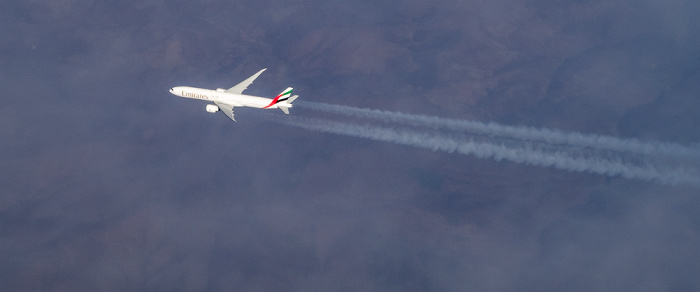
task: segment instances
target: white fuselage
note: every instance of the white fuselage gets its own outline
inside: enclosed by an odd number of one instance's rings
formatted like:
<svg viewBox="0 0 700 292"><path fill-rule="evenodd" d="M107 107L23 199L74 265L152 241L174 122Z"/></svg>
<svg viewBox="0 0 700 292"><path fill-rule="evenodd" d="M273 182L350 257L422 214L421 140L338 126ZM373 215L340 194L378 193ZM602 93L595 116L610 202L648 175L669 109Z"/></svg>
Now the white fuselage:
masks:
<svg viewBox="0 0 700 292"><path fill-rule="evenodd" d="M256 108L278 108L277 104L272 104L273 99L255 96L223 92L225 91L223 89L213 90L183 86L178 86L170 89L170 93L181 97L204 100L216 103L224 103L236 107L240 107L242 106Z"/></svg>

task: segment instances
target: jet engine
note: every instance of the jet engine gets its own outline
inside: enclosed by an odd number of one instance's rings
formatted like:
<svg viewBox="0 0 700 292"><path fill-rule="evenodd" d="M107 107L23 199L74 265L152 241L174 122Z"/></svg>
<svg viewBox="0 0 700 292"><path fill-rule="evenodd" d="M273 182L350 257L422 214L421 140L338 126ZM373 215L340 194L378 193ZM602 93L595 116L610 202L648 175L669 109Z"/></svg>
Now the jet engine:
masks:
<svg viewBox="0 0 700 292"><path fill-rule="evenodd" d="M219 111L219 107L215 105L211 104L207 104L209 105L206 105L206 111L210 113L214 113L218 111Z"/></svg>

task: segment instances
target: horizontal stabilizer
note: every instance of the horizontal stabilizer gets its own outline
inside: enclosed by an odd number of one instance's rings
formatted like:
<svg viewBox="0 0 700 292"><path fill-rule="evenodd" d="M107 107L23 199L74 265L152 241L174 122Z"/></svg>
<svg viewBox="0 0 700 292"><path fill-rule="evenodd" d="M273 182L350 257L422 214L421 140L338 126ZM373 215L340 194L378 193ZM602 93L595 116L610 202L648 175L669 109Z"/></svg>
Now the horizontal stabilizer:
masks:
<svg viewBox="0 0 700 292"><path fill-rule="evenodd" d="M285 106L279 106L277 107L285 113L285 114L289 114L289 107Z"/></svg>
<svg viewBox="0 0 700 292"><path fill-rule="evenodd" d="M289 114L289 108L293 106L292 105L291 103L299 96L297 95L293 95L282 101L277 103L277 107L281 109L285 114ZM290 90L288 94L292 94ZM291 90L291 88L288 89Z"/></svg>

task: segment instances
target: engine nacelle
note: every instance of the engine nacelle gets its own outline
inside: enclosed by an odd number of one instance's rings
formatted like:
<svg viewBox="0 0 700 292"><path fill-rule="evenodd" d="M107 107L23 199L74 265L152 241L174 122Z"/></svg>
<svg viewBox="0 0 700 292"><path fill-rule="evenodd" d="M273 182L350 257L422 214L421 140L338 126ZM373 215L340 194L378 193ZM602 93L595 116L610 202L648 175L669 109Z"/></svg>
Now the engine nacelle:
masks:
<svg viewBox="0 0 700 292"><path fill-rule="evenodd" d="M206 105L206 111L210 113L214 113L218 111L219 111L219 107L215 105L211 104L207 104L209 105Z"/></svg>

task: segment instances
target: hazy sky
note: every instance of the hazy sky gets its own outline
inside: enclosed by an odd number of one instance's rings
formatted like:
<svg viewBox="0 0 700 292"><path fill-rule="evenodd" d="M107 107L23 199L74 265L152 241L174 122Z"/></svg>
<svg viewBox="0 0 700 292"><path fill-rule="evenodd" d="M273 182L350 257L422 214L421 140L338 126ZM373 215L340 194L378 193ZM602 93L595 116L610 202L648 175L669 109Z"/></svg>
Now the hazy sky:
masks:
<svg viewBox="0 0 700 292"><path fill-rule="evenodd" d="M698 148L700 137L700 2L692 0L578 1L529 0L425 1L214 0L197 2L177 0L119 1L0 1L0 202L0 285L4 290L101 291L117 290L364 291L700 291L700 196L696 187L573 172L443 152L300 129L271 121L254 109L236 108L237 124L220 114L207 114L203 102L172 96L167 90L173 86L230 87L263 68L269 68L245 93L270 96L291 85L302 100L518 126L542 127L646 141L664 141ZM337 119L299 107L291 109L293 116Z"/></svg>

